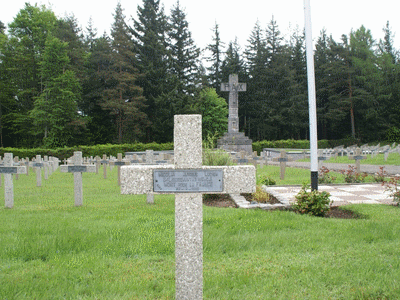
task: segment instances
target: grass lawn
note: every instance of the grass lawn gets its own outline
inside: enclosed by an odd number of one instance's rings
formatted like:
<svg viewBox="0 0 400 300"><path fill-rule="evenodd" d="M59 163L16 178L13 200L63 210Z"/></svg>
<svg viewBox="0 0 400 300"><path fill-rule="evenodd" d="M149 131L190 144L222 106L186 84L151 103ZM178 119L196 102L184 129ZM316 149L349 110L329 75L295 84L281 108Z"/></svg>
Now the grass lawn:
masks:
<svg viewBox="0 0 400 300"><path fill-rule="evenodd" d="M35 174L21 175L19 180L14 180L14 209L4 209L4 187L0 187L0 217L2 221L0 228L0 299L174 299L175 289L174 260L174 197L169 195L156 195L154 205L147 205L145 196L119 195L115 168L107 179L103 179L101 169L98 175L83 173L84 197L84 207L74 207L73 186L73 175L57 171L40 187L36 187ZM400 299L400 207L377 205L353 205L348 207L365 217L358 219L329 219L306 216L286 211L268 211L204 207L203 217L204 277L204 299ZM303 175L297 175L301 180Z"/></svg>
<svg viewBox="0 0 400 300"><path fill-rule="evenodd" d="M263 175L267 176L275 180L277 185L300 185L304 183L310 184L311 180L311 173L310 169L295 168L291 167L287 167L285 171L285 176L284 180L280 180L280 167L278 166L267 165L262 167L264 168L257 167L257 183L260 184L260 177ZM334 183L337 184L345 183L344 175L338 172L329 171L329 175L336 178ZM375 182L373 175L369 175L365 178L365 182Z"/></svg>

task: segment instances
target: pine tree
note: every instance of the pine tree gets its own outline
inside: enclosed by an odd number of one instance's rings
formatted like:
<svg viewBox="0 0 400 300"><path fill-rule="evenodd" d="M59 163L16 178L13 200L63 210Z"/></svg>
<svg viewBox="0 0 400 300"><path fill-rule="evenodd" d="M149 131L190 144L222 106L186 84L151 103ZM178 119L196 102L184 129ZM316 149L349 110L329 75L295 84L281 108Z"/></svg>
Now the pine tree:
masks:
<svg viewBox="0 0 400 300"><path fill-rule="evenodd" d="M89 131L86 135L88 144L104 144L114 142L115 132L118 132L115 122L115 116L110 115L108 111L102 108L103 98L106 89L112 88L112 83L109 79L108 81L109 75L108 71L112 65L111 56L112 50L110 38L105 33L103 36L94 39L90 44L89 50L90 50L86 65L86 75L83 84L83 100L80 109L84 115L91 117L86 127Z"/></svg>
<svg viewBox="0 0 400 300"><path fill-rule="evenodd" d="M132 32L134 36L135 46L137 53L139 73L145 75L138 80L138 85L143 88L143 95L147 100L147 106L146 113L151 119L151 125L148 129L146 137L146 141L158 141L164 139L164 134L159 126L158 121L162 116L162 112L159 111L156 102L161 96L170 94L174 87L171 82L171 77L168 73L169 53L168 55L166 37L168 28L167 21L163 8L160 8L160 0L143 0L143 6L138 8L138 13L137 20L134 19L134 25Z"/></svg>
<svg viewBox="0 0 400 300"><path fill-rule="evenodd" d="M40 65L41 74L44 86L43 91L35 100L34 107L30 112L35 127L35 133L43 136L43 145L48 147L63 146L68 146L72 137L71 131L67 129L78 116L77 112L78 108L77 103L81 96L80 85L73 71L67 70L69 59L67 53L67 43L61 41L57 38L48 35L45 49L43 55L43 60Z"/></svg>
<svg viewBox="0 0 400 300"><path fill-rule="evenodd" d="M0 34L5 34L5 30L6 28L5 24L1 21L0 22Z"/></svg>
<svg viewBox="0 0 400 300"><path fill-rule="evenodd" d="M307 73L306 66L305 43L305 38L304 34L300 34L299 30L293 31L288 49L290 56L290 68L292 72L288 72L291 84L286 88L288 89L287 94L288 101L287 102L288 128L290 132L290 138L294 139L309 138L306 134L308 127L308 117L309 115L307 98Z"/></svg>
<svg viewBox="0 0 400 300"><path fill-rule="evenodd" d="M222 80L221 76L222 58L223 51L224 47L224 43L222 42L220 38L219 26L217 22L212 30L214 35L212 38L212 43L207 45L206 49L212 54L205 59L212 64L207 68L209 76L209 81L211 85L217 92L219 95Z"/></svg>
<svg viewBox="0 0 400 300"><path fill-rule="evenodd" d="M178 80L178 93L182 93L193 94L195 89L195 85L198 66L197 67L200 51L195 44L192 38L189 29L189 25L187 21L185 12L181 8L178 0L174 7L172 8L169 20L169 32L168 30L171 60L170 66L171 72Z"/></svg>
<svg viewBox="0 0 400 300"><path fill-rule="evenodd" d="M111 63L108 70L107 80L110 81L110 87L104 91L104 95L102 107L107 110L116 117L116 121L118 132L118 143L122 143L124 139L124 124L129 118L130 124L134 126L129 128L131 136L137 139L143 136L145 127L147 126L147 117L144 112L145 104L145 99L142 95L143 89L135 84L140 75L137 68L137 64L136 55L133 51L134 46L127 26L125 22L125 17L120 3L118 3L114 15L114 21L111 32L112 40L111 46L112 50L110 59Z"/></svg>
<svg viewBox="0 0 400 300"><path fill-rule="evenodd" d="M249 137L256 139L256 133L261 131L266 132L268 127L269 127L265 120L265 114L268 114L269 109L266 102L267 98L266 73L267 68L268 56L266 45L265 35L258 21L257 21L249 37L245 52L247 72L249 77L247 87L247 92L249 100L242 110L245 113L244 126Z"/></svg>
<svg viewBox="0 0 400 300"><path fill-rule="evenodd" d="M24 8L21 9L9 26L9 42L10 52L7 58L8 69L12 77L13 89L14 89L12 99L14 103L12 106L15 107L10 115L10 127L15 146L26 147L34 145L36 141L35 136L31 134L32 125L32 121L29 117L29 111L33 108L35 99L43 90L44 85L40 73L40 65L44 51L47 38L48 35L53 33L56 28L57 20L55 14L44 6L31 5L26 3Z"/></svg>
<svg viewBox="0 0 400 300"><path fill-rule="evenodd" d="M385 116L383 123L387 129L394 127L400 128L400 119L399 115L400 105L400 76L399 53L394 47L393 34L388 20L388 22L383 30L385 34L384 39L379 41L379 51L377 52L377 56L379 73L379 77L381 81L378 88L379 88L380 110L379 114Z"/></svg>

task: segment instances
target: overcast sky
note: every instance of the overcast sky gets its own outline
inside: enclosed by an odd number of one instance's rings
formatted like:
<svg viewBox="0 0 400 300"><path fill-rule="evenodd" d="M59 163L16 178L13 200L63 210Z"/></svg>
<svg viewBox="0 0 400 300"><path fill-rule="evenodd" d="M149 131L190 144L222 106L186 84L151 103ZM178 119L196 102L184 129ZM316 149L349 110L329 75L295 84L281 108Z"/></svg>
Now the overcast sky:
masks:
<svg viewBox="0 0 400 300"><path fill-rule="evenodd" d="M261 26L265 29L273 15L282 34L288 36L291 28L299 27L304 29L304 0L252 0L238 1L206 0L180 0L180 4L186 13L192 37L198 46L203 48L210 43L213 35L212 29L217 21L219 25L221 40L226 43L232 41L237 37L240 45L243 49L257 20L259 20ZM396 49L400 49L400 23L399 10L395 7L397 0L382 0L378 1L364 0L311 0L311 11L314 42L324 26L328 34L332 34L334 39L339 41L341 34L349 34L351 29L357 29L362 25L371 30L374 39L378 41L384 37L382 29L388 20L393 31L396 35L394 39ZM50 4L57 16L62 17L67 13L73 13L84 30L91 16L95 26L98 30L98 35L102 34L105 30L109 33L113 19L112 15L119 0L94 1L90 0L54 0L50 1L30 1L31 4L45 4L48 8ZM4 24L9 24L28 0L4 0L7 4L3 3L0 10L0 19ZM128 24L132 24L131 17L137 18L137 5L142 6L143 0L120 0ZM172 7L176 4L177 0L160 0L165 7L166 14L169 15Z"/></svg>

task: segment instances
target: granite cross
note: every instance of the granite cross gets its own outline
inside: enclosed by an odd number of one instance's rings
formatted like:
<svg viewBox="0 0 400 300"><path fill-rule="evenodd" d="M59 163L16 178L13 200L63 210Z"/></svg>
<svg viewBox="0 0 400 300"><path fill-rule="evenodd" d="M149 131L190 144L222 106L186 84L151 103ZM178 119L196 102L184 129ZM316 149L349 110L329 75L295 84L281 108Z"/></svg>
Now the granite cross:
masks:
<svg viewBox="0 0 400 300"><path fill-rule="evenodd" d="M368 156L363 156L360 148L357 148L355 151L355 155L351 156L349 156L349 159L351 159L355 160L356 170L356 172L360 173L361 171L360 160L368 158L366 157Z"/></svg>
<svg viewBox="0 0 400 300"><path fill-rule="evenodd" d="M230 74L229 77L229 83L221 83L221 91L225 91L229 92L229 106L228 129L228 133L239 132L239 128L238 105L238 92L242 92L246 91L246 83L238 83L238 74Z"/></svg>
<svg viewBox="0 0 400 300"><path fill-rule="evenodd" d="M285 174L286 164L288 161L292 161L292 159L288 158L287 155L286 151L282 150L280 152L280 157L274 158L273 161L278 161L280 164L280 179L283 180L284 180Z"/></svg>
<svg viewBox="0 0 400 300"><path fill-rule="evenodd" d="M5 207L8 208L12 208L14 204L13 184L12 175L13 174L17 174L26 173L26 167L24 166L14 166L13 163L13 154L11 153L4 153L4 166L0 166L0 174L4 174L4 180L5 202Z"/></svg>
<svg viewBox="0 0 400 300"><path fill-rule="evenodd" d="M37 187L40 187L42 182L41 177L41 167L42 169L44 165L42 161L41 155L36 155L36 159L35 162L33 162L32 166L35 167L36 171Z"/></svg>
<svg viewBox="0 0 400 300"><path fill-rule="evenodd" d="M64 165L60 166L60 170L61 172L65 172L74 173L74 186L75 202L75 206L79 206L83 205L83 197L82 176L82 172L92 172L92 173L96 172L96 166L94 165L83 165L82 162L82 152L78 151L74 152L73 162L74 166L68 165Z"/></svg>
<svg viewBox="0 0 400 300"><path fill-rule="evenodd" d="M202 142L201 115L176 115L174 121L174 165L140 165L122 166L121 171L121 194L175 193L175 241L176 275L175 279L176 289L176 299L202 299L203 291L203 248L202 193L228 193L237 194L254 192L256 183L255 169L253 165L239 166L202 166Z"/></svg>

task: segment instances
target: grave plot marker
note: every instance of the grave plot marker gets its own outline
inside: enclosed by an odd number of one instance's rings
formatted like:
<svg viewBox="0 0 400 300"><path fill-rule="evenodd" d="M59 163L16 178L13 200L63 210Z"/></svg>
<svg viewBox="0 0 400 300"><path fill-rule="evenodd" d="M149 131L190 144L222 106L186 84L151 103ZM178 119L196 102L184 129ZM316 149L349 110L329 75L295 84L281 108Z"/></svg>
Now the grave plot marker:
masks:
<svg viewBox="0 0 400 300"><path fill-rule="evenodd" d="M103 178L106 179L107 177L107 166L109 162L107 159L107 157L104 153L103 158L100 162L103 166L104 167L103 170Z"/></svg>
<svg viewBox="0 0 400 300"><path fill-rule="evenodd" d="M118 153L117 156L117 161L113 163L116 167L117 165L118 179L118 184L120 187L121 183L121 166L128 164L128 162L122 161L122 153Z"/></svg>
<svg viewBox="0 0 400 300"><path fill-rule="evenodd" d="M12 178L12 174L19 174L26 173L26 167L24 166L14 166L13 161L13 154L11 153L4 153L4 166L0 166L0 174L4 174L4 181L5 203L5 207L8 208L13 208L14 204L13 182Z"/></svg>
<svg viewBox="0 0 400 300"><path fill-rule="evenodd" d="M360 160L368 158L366 157L368 156L363 156L360 148L357 148L355 151L355 155L349 157L349 159L355 160L356 170L357 173L360 173L361 171L360 164Z"/></svg>
<svg viewBox="0 0 400 300"><path fill-rule="evenodd" d="M251 193L255 191L256 179L254 166L250 165L242 166L202 166L202 156L201 115L176 115L174 122L174 165L137 165L125 166L121 168L121 194L175 193L175 245L176 267L176 299L202 299L203 291L203 240L202 193L226 193L239 194L245 192Z"/></svg>
<svg viewBox="0 0 400 300"><path fill-rule="evenodd" d="M96 166L94 165L83 165L82 162L82 152L78 151L76 151L75 153L74 151L73 162L73 166L68 165L64 165L60 166L60 171L65 173L69 172L70 173L74 173L74 188L75 202L75 206L82 206L83 204L83 195L82 176L82 172L88 172L95 173L96 171Z"/></svg>
<svg viewBox="0 0 400 300"><path fill-rule="evenodd" d="M286 151L282 150L280 152L280 157L274 158L273 161L278 161L280 164L280 179L283 180L284 180L285 175L286 163L287 162L292 160L288 158L287 155Z"/></svg>
<svg viewBox="0 0 400 300"><path fill-rule="evenodd" d="M41 168L43 168L43 163L41 157L41 155L36 155L36 159L32 166L35 167L37 183L36 187L40 187L42 182L41 179Z"/></svg>

